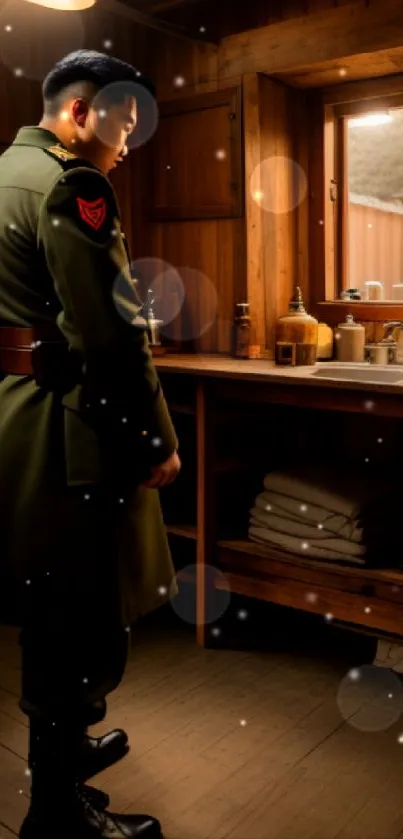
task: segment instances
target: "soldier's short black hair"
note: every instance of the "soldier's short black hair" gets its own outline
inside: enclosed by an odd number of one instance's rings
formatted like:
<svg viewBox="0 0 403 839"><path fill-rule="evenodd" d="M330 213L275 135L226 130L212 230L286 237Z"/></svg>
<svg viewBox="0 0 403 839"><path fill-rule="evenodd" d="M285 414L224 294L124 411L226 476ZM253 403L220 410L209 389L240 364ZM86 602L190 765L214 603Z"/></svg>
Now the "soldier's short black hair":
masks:
<svg viewBox="0 0 403 839"><path fill-rule="evenodd" d="M42 89L46 115L56 115L60 109L62 94L69 86L80 83L89 82L99 91L119 82L118 89L120 99L126 94L133 96L133 83L146 89L155 97L155 87L151 81L130 64L113 56L90 50L80 50L69 54L56 63L43 82ZM125 92L125 83L127 83L127 89Z"/></svg>

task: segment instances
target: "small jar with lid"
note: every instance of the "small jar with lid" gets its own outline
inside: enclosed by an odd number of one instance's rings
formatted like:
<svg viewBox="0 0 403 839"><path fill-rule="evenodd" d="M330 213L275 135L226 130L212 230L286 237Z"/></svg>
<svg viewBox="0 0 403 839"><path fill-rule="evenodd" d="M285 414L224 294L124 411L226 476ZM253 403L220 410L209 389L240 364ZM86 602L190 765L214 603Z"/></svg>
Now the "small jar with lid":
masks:
<svg viewBox="0 0 403 839"><path fill-rule="evenodd" d="M318 339L318 321L312 316L307 313L303 303L301 289L297 286L294 298L290 301L288 313L277 320L275 332L275 361L277 365L288 366L312 366L316 363Z"/></svg>
<svg viewBox="0 0 403 839"><path fill-rule="evenodd" d="M347 314L345 322L338 325L335 331L335 335L336 357L339 362L354 362L358 363L364 361L365 353L365 329L363 325L355 322L352 314Z"/></svg>

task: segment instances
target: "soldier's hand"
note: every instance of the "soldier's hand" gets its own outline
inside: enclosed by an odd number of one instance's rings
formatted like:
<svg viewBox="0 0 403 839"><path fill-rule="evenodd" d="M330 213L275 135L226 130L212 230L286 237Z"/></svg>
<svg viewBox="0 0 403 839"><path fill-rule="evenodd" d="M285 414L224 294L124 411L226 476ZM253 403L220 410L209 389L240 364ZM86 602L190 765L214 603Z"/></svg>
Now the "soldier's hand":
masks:
<svg viewBox="0 0 403 839"><path fill-rule="evenodd" d="M152 468L152 475L150 479L144 482L144 486L151 489L163 487L172 483L179 473L181 466L181 462L177 452L174 452L165 462Z"/></svg>

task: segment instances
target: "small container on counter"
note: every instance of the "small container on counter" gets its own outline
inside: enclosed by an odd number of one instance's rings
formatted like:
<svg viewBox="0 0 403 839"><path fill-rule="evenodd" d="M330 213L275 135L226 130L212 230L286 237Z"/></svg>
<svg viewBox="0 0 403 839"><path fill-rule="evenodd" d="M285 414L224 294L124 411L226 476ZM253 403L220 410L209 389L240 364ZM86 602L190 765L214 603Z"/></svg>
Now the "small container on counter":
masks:
<svg viewBox="0 0 403 839"><path fill-rule="evenodd" d="M378 281L367 281L364 286L364 300L368 302L377 301L382 301L384 298L384 291L382 283Z"/></svg>
<svg viewBox="0 0 403 839"><path fill-rule="evenodd" d="M348 289L341 292L341 299L344 300L354 300L358 301L361 300L361 293L359 289Z"/></svg>
<svg viewBox="0 0 403 839"><path fill-rule="evenodd" d="M233 348L232 353L233 357L240 359L249 359L251 350L252 340L252 321L249 312L249 303L240 303L236 305L236 309L233 327Z"/></svg>
<svg viewBox="0 0 403 839"><path fill-rule="evenodd" d="M377 344L369 344L365 345L365 358L370 364L377 365L387 365L388 363L392 363L396 356L395 349L395 345L383 343Z"/></svg>
<svg viewBox="0 0 403 839"><path fill-rule="evenodd" d="M364 326L355 322L352 314L347 314L346 321L336 327L335 332L336 357L338 361L345 362L363 362L365 353L365 330Z"/></svg>
<svg viewBox="0 0 403 839"><path fill-rule="evenodd" d="M401 284L396 284L392 285L392 299L395 300L403 300L403 284L399 283Z"/></svg>
<svg viewBox="0 0 403 839"><path fill-rule="evenodd" d="M324 323L318 323L318 335L317 358L319 360L328 360L332 358L334 345L333 331L331 327Z"/></svg>
<svg viewBox="0 0 403 839"><path fill-rule="evenodd" d="M315 364L317 355L318 333L318 321L306 312L302 298L301 289L297 287L294 299L290 301L288 314L277 320L275 332L275 361L277 365L286 366L311 366Z"/></svg>

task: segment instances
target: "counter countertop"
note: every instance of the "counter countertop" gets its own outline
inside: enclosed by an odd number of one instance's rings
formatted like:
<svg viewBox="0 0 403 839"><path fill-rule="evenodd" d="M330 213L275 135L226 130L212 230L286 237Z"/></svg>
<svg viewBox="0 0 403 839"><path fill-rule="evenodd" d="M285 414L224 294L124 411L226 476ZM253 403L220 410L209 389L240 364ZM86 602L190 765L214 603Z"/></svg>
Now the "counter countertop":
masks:
<svg viewBox="0 0 403 839"><path fill-rule="evenodd" d="M158 371L185 374L192 374L203 377L233 379L243 381L251 381L257 383L292 384L298 386L344 390L382 393L397 396L403 395L403 386L390 383L382 383L349 381L316 377L312 375L313 367L280 367L275 365L273 361L264 359L256 360L239 360L231 357L218 355L190 355L180 354L157 356L153 359Z"/></svg>

